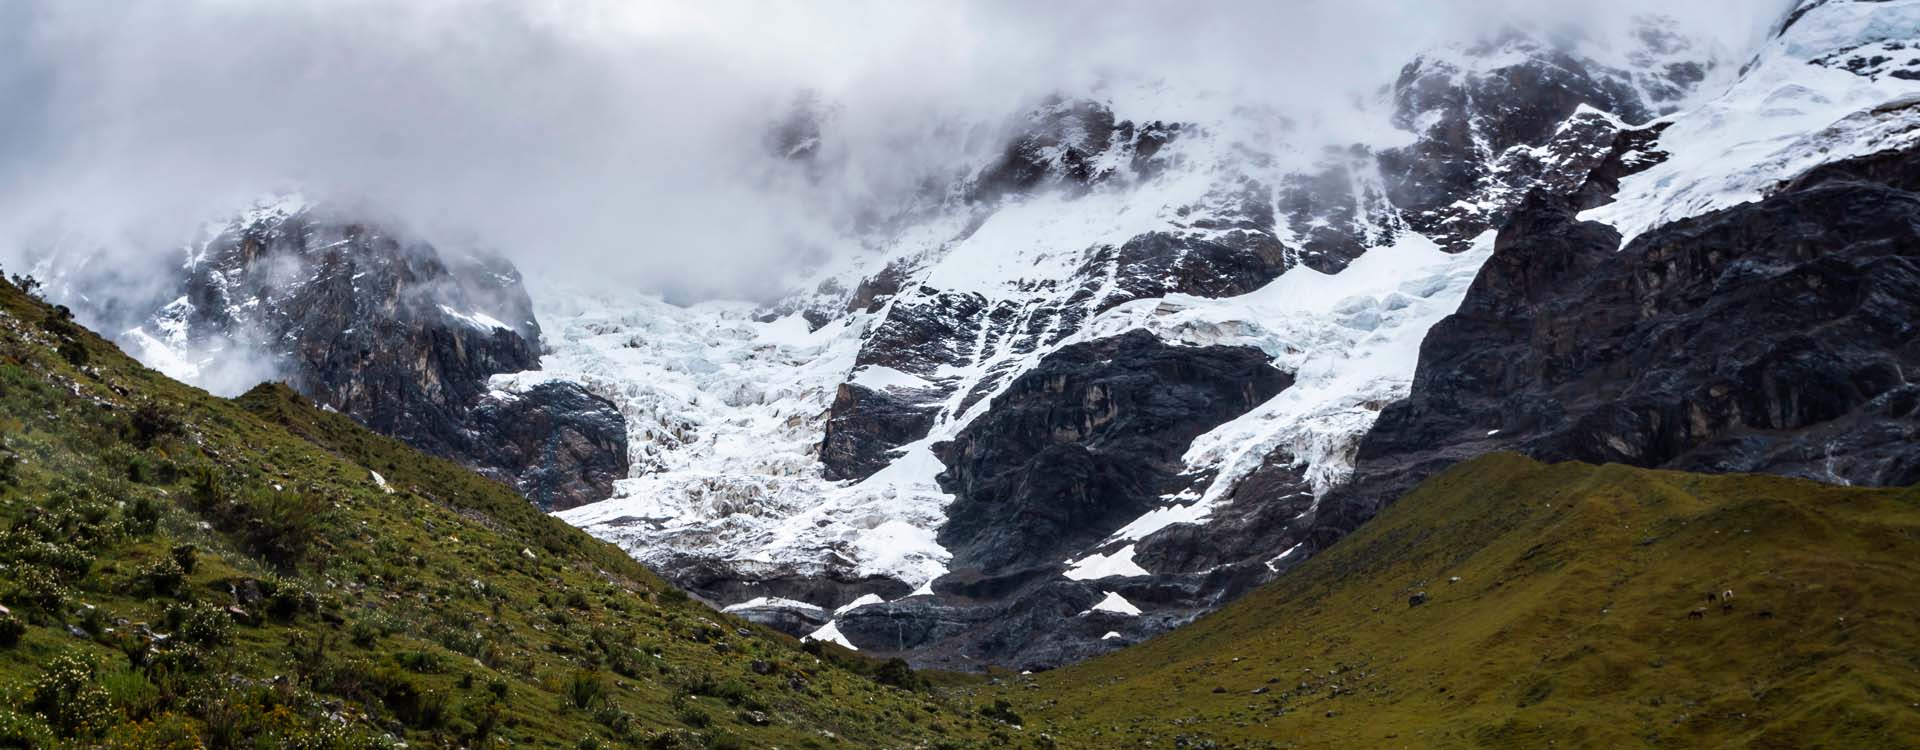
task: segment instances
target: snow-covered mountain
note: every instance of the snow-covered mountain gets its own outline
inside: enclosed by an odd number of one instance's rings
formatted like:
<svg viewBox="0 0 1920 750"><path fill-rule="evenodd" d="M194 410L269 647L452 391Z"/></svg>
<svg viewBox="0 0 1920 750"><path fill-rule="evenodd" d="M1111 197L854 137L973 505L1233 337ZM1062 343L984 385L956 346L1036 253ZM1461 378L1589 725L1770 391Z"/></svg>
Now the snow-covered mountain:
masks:
<svg viewBox="0 0 1920 750"><path fill-rule="evenodd" d="M1244 107L1197 119L1162 97L1131 92L1046 102L1029 112L1005 152L947 190L943 202L881 238L863 238L873 252L822 274L809 292L763 309L713 303L693 306L535 291L555 343L542 372L495 378L504 391L553 377L577 379L619 404L631 426L634 472L610 500L565 512L563 517L621 545L683 585L739 612L855 647L949 665L1049 666L1159 633L1287 569L1339 534L1314 523L1319 501L1349 478L1358 444L1385 406L1407 395L1427 329L1455 310L1492 249L1492 232L1534 191L1599 206L1629 175L1667 157L1659 137L1767 70L1747 55L1676 36L1648 18L1627 48L1551 43L1519 31L1418 57L1369 107L1376 124L1361 140L1329 149L1300 125ZM1264 362L1272 378L1236 369L1247 353Z"/></svg>
<svg viewBox="0 0 1920 750"><path fill-rule="evenodd" d="M1631 401L1609 389L1624 375L1565 393L1543 385L1582 345L1575 331L1509 337L1528 316L1471 316L1517 304L1620 311L1643 309L1559 276L1557 247L1605 280L1610 257L1641 258L1633 239L1690 232L1682 221L1819 182L1822 164L1850 176L1900 168L1848 160L1911 149L1920 138L1920 0L1803 0L1756 49L1725 49L1650 16L1622 37L1564 37L1517 28L1418 56L1333 124L1222 95L1119 82L1038 102L1004 122L967 124L1005 144L965 163L920 165L921 189L863 211L834 252L776 303L677 303L532 275L525 297L511 268L454 261L345 216L268 203L191 246L180 294L122 337L154 365L191 377L240 358L207 343L240 340L249 357L265 352L319 401L508 478L553 507L606 494L609 466L623 466L609 498L560 513L717 605L803 635L938 666L1046 668L1147 638L1214 608L1326 548L1429 469L1497 447L1588 458L1587 449L1664 431L1551 430L1511 417L1513 398L1616 415ZM806 97L761 145L810 181L835 166L819 161L832 107ZM1884 482L1905 460L1880 439L1832 442L1834 479ZM1828 419L1739 436L1749 457L1843 424ZM1503 358L1493 387L1468 363L1481 345ZM1903 435L1897 415L1847 418L1882 437ZM1746 468L1795 473L1796 458ZM1668 385L1693 387L1699 373L1677 370ZM1785 335L1807 321L1789 316L1770 324ZM1672 300L1640 299L1650 319ZM444 416L421 430L414 407Z"/></svg>

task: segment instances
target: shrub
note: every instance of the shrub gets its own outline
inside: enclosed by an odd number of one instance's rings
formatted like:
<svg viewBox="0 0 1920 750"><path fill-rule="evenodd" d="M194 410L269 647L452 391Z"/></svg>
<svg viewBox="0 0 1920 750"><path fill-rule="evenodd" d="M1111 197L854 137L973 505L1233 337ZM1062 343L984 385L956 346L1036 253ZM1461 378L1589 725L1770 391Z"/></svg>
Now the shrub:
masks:
<svg viewBox="0 0 1920 750"><path fill-rule="evenodd" d="M95 665L80 655L68 653L55 657L49 664L47 670L32 687L25 707L43 719L63 737L91 737L106 727L111 720L111 709L107 691L96 682Z"/></svg>
<svg viewBox="0 0 1920 750"><path fill-rule="evenodd" d="M183 428L179 419L154 402L147 402L138 407L131 416L129 425L133 442L143 449L148 448L160 437L182 434Z"/></svg>
<svg viewBox="0 0 1920 750"><path fill-rule="evenodd" d="M179 593L186 578L186 572L176 560L169 556L154 559L142 565L134 575L135 587L138 592L169 596L173 596Z"/></svg>
<svg viewBox="0 0 1920 750"><path fill-rule="evenodd" d="M397 653L395 657L398 664L403 668L416 673L427 674L435 674L444 671L446 666L443 659L438 655L432 652L423 650L411 650Z"/></svg>
<svg viewBox="0 0 1920 750"><path fill-rule="evenodd" d="M24 635L27 629L26 624L16 616L9 612L0 615L0 647L9 648L16 646ZM4 747L4 743L0 743L0 747Z"/></svg>
<svg viewBox="0 0 1920 750"><path fill-rule="evenodd" d="M64 611L69 591L52 572L43 567L22 565L14 574L14 586L0 598L10 605L32 609L44 615L57 616Z"/></svg>
<svg viewBox="0 0 1920 750"><path fill-rule="evenodd" d="M388 667L382 667L366 673L367 686L402 723L418 729L432 729L441 726L449 717L447 695L424 687L407 673Z"/></svg>
<svg viewBox="0 0 1920 750"><path fill-rule="evenodd" d="M15 274L11 276L12 284L28 295L37 300L42 299L40 292L43 287L41 282L31 275Z"/></svg>
<svg viewBox="0 0 1920 750"><path fill-rule="evenodd" d="M58 354L70 364L76 367L86 367L90 362L90 355L85 346L75 340L69 340L61 343L57 350Z"/></svg>
<svg viewBox="0 0 1920 750"><path fill-rule="evenodd" d="M926 680L913 671L909 664L903 659L897 657L888 660L875 670L873 678L878 683L908 690L920 690L927 687Z"/></svg>
<svg viewBox="0 0 1920 750"><path fill-rule="evenodd" d="M357 619L349 627L349 639L355 645L362 648L372 648L384 634L382 628L366 620Z"/></svg>
<svg viewBox="0 0 1920 750"><path fill-rule="evenodd" d="M122 527L129 536L140 537L151 534L156 530L162 514L162 508L154 499L142 495L130 503L125 511Z"/></svg>
<svg viewBox="0 0 1920 750"><path fill-rule="evenodd" d="M185 574L191 575L197 567L197 548L191 543L174 546L170 551L170 556Z"/></svg>
<svg viewBox="0 0 1920 750"><path fill-rule="evenodd" d="M605 727L617 737L628 738L636 731L636 717L630 712L616 706L608 705L595 712L594 720Z"/></svg>
<svg viewBox="0 0 1920 750"><path fill-rule="evenodd" d="M706 729L713 724L713 717L695 703L689 702L679 708L677 716L681 722L696 729Z"/></svg>
<svg viewBox="0 0 1920 750"><path fill-rule="evenodd" d="M597 670L577 670L571 677L567 686L567 697L573 707L584 710L597 706L606 700L610 686L605 676Z"/></svg>
<svg viewBox="0 0 1920 750"><path fill-rule="evenodd" d="M248 505L244 526L245 541L250 549L275 565L289 569L300 563L325 528L331 505L317 495L293 492L261 491L256 493Z"/></svg>
<svg viewBox="0 0 1920 750"><path fill-rule="evenodd" d="M314 611L319 608L319 598L295 581L274 577L264 581L268 589L264 604L267 614L277 620L284 621L291 620L300 613Z"/></svg>
<svg viewBox="0 0 1920 750"><path fill-rule="evenodd" d="M1018 726L1023 724L1022 718L1014 710L1010 702L1004 699L997 699L990 705L979 710L980 715L986 718L995 720L1009 725Z"/></svg>
<svg viewBox="0 0 1920 750"><path fill-rule="evenodd" d="M231 621L226 613L210 605L185 603L169 605L165 612L165 623L174 631L175 637L186 643L208 647L224 645L231 640Z"/></svg>
<svg viewBox="0 0 1920 750"><path fill-rule="evenodd" d="M50 727L38 717L0 708L0 747L27 750L56 747L56 740Z"/></svg>

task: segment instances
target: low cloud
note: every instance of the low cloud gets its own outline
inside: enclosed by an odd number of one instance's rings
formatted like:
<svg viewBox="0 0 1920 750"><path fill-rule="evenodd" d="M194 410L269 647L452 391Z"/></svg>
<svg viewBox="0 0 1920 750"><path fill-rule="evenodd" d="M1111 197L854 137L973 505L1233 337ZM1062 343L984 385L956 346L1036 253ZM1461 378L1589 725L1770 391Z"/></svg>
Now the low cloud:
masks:
<svg viewBox="0 0 1920 750"><path fill-rule="evenodd" d="M847 222L862 208L899 198L934 171L966 164L998 146L995 124L1047 93L1090 91L1103 81L1153 82L1169 92L1219 91L1230 101L1306 113L1376 90L1417 50L1515 23L1600 34L1637 12L1663 11L1737 49L1752 42L1788 3L1741 0L1587 3L1504 0L1306 0L1189 5L1145 2L794 3L292 0L270 3L206 0L79 2L0 3L0 261L77 231L88 247L166 260L199 225L282 186L370 202L434 241L499 249L531 273L693 296L762 294L794 260L845 251ZM834 109L821 149L829 170L809 174L775 158L765 133L808 90Z"/></svg>

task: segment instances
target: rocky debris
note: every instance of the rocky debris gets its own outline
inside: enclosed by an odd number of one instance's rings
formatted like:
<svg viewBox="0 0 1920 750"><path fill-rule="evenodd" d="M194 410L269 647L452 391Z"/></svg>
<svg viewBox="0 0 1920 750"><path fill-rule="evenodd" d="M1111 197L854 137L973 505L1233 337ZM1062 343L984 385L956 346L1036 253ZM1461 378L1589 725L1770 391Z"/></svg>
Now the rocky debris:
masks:
<svg viewBox="0 0 1920 750"><path fill-rule="evenodd" d="M988 412L934 451L947 467L941 485L955 496L938 540L954 554L952 568L992 573L1057 562L1071 551L1093 543L1154 507L1182 470L1181 456L1191 439L1247 411L1291 385L1292 377L1273 368L1265 352L1239 347L1178 347L1141 330L1124 335L1061 348L995 398Z"/></svg>
<svg viewBox="0 0 1920 750"><path fill-rule="evenodd" d="M1545 460L1571 459L1712 472L1765 472L1876 487L1920 482L1920 389L1906 376L1920 366L1920 196L1909 189L1920 149L1845 162L1817 170L1766 199L1670 224L1639 237L1622 250L1611 227L1577 220L1569 208L1547 200L1528 207L1509 224L1458 313L1435 327L1425 341L1411 396L1388 407L1362 444L1356 481L1328 522L1352 527L1406 487L1465 457L1494 450L1517 450Z"/></svg>

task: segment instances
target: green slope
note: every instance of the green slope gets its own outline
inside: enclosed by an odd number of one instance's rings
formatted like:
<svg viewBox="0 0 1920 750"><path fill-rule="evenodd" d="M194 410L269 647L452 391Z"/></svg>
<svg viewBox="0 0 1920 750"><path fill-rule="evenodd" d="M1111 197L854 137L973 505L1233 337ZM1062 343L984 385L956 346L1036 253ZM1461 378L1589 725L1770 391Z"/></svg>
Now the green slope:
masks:
<svg viewBox="0 0 1920 750"><path fill-rule="evenodd" d="M1859 490L1770 477L1693 475L1486 456L1429 481L1354 535L1270 586L1169 636L1068 669L981 686L953 678L928 688L925 677L751 627L688 600L620 552L534 510L508 488L364 430L276 385L225 401L165 379L11 286L0 282L0 605L0 747L38 747L684 747L820 748L1621 747L1887 748L1920 746L1920 490ZM1730 609L1704 595L1733 589Z"/></svg>
<svg viewBox="0 0 1920 750"><path fill-rule="evenodd" d="M982 695L1007 699L1032 733L1047 732L1065 747L1920 748L1920 489L1870 490L1759 476L1707 476L1568 463L1548 466L1505 453L1479 458L1428 482L1352 536L1268 587L1165 637L1078 666L1015 681ZM1735 595L1728 610L1705 595L1731 589Z"/></svg>
<svg viewBox="0 0 1920 750"><path fill-rule="evenodd" d="M964 747L1004 726L933 696L913 674L834 652L823 660L786 637L719 615L680 594L613 548L540 513L505 487L371 433L274 385L229 402L165 379L11 285L0 281L0 601L0 747L373 747L397 745L463 747Z"/></svg>

